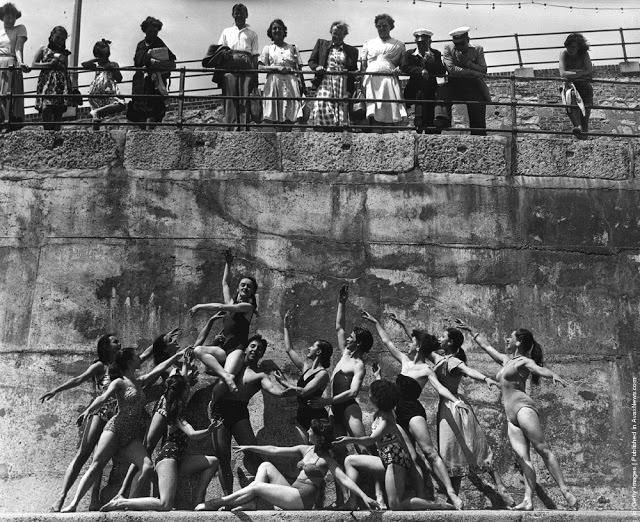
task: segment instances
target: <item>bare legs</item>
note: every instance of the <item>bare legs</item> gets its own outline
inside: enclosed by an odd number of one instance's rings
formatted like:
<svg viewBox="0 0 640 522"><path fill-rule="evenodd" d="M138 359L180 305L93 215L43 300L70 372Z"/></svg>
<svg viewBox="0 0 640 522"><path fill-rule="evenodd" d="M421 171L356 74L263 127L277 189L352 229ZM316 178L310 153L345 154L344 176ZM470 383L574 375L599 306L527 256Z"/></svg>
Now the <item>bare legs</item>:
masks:
<svg viewBox="0 0 640 522"><path fill-rule="evenodd" d="M76 454L68 466L63 479L63 485L62 492L50 509L55 512L60 511L68 493L79 474L83 466L87 461L91 455L91 453L98 442L106 422L96 415L92 415L86 422L81 441L80 446Z"/></svg>
<svg viewBox="0 0 640 522"><path fill-rule="evenodd" d="M237 392L237 387L231 374L225 370L224 366L227 356L226 352L219 346L196 346L194 349L194 356L199 360L215 375L220 377L229 390L233 392Z"/></svg>
<svg viewBox="0 0 640 522"><path fill-rule="evenodd" d="M231 467L231 437L233 436L238 444L243 445L255 445L257 442L250 423L248 419L243 419L232 426L230 431L224 425L215 431L212 436L214 449L219 459L220 472L219 477L220 483L224 493L228 495L232 493L233 489L233 473ZM245 454L245 464L249 472L255 475L257 471L260 461L258 456L253 454Z"/></svg>
<svg viewBox="0 0 640 522"><path fill-rule="evenodd" d="M168 511L172 509L174 504L178 477L197 473L201 473L194 496L196 505L204 502L207 487L218 468L218 460L215 456L195 455L184 457L179 465L175 459L164 459L156 464L156 471L158 476L159 498L149 497L127 499L117 496L103 507L100 511L131 510L139 510Z"/></svg>
<svg viewBox="0 0 640 522"><path fill-rule="evenodd" d="M517 415L518 427L508 421L508 433L511 444L519 459L525 480L525 493L523 501L513 508L517 510L533 510L532 498L536 483L536 476L532 464L530 454L530 443L541 457L550 473L558 485L570 509L577 509L578 501L566 485L558 461L545 440L537 413L531 408L525 407L520 409Z"/></svg>
<svg viewBox="0 0 640 522"><path fill-rule="evenodd" d="M435 448L428 430L426 419L420 416L414 416L409 422L409 431L429 462L436 476L444 486L453 505L457 509L462 509L462 502L455 492L443 461L439 454Z"/></svg>

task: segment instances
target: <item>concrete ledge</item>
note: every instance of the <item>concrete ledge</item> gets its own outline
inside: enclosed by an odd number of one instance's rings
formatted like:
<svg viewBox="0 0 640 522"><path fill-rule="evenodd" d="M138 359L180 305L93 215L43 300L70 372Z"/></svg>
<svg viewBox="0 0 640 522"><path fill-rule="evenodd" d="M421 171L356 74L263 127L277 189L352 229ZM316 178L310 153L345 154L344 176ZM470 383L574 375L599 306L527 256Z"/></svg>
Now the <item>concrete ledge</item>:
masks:
<svg viewBox="0 0 640 522"><path fill-rule="evenodd" d="M517 175L530 176L559 176L623 180L631 177L632 159L631 146L625 142L620 141L606 140L569 141L564 139L535 139L519 138L517 142Z"/></svg>
<svg viewBox="0 0 640 522"><path fill-rule="evenodd" d="M507 139L499 136L484 137L476 136L455 136L421 135L416 137L417 145L418 168L425 172L469 174L489 174L497 176L504 176L508 174L506 149L507 145Z"/></svg>
<svg viewBox="0 0 640 522"><path fill-rule="evenodd" d="M69 521L86 522L120 521L127 522L165 521L191 522L216 520L222 522L296 522L300 521L327 522L420 522L427 520L451 522L461 521L466 522L512 522L547 521L562 522L577 521L584 522L637 521L637 511L536 511L527 513L506 511L463 511L459 512L447 511L371 512L361 511L352 512L346 511L279 511L217 512L170 511L170 513L156 512L113 512L109 513L83 512L72 514L29 513L14 514L10 513L0 514L0 522L46 522Z"/></svg>
<svg viewBox="0 0 640 522"><path fill-rule="evenodd" d="M281 144L282 168L286 171L322 171L386 173L404 172L414 168L414 157L415 135L406 133L388 134L313 133L283 133L278 135Z"/></svg>
<svg viewBox="0 0 640 522"><path fill-rule="evenodd" d="M91 169L108 167L118 160L120 155L116 139L117 133L112 134L107 131L94 131L80 130L59 132L43 131L23 131L5 135L0 141L0 155L2 167L25 169L48 168L81 169Z"/></svg>

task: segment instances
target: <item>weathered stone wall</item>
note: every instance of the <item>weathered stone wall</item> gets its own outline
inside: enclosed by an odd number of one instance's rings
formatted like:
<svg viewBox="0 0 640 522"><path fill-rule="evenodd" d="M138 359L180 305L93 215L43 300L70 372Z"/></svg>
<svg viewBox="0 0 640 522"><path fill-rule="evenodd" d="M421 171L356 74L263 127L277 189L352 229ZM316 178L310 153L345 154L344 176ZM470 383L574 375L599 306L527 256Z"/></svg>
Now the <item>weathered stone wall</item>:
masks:
<svg viewBox="0 0 640 522"><path fill-rule="evenodd" d="M545 382L531 391L540 406L547 437L585 508L630 509L631 383L637 369L640 249L637 142L614 140L519 139L515 144L502 137L329 134L177 132L23 132L0 139L0 352L0 511L43 511L56 498L63 471L76 450L75 418L91 399L87 386L68 391L42 405L37 397L85 368L94 357L95 340L102 332L113 331L128 345L146 346L154 336L175 326L183 327L183 344L191 342L203 318L192 321L186 312L194 303L219 299L224 249L231 248L239 255L235 275L245 271L258 277L260 314L252 326L271 340L267 358L291 372L293 368L282 349L281 319L286 309L294 310L293 339L300 349L320 337L334 341L335 301L341 283L351 284L348 325L361 324L358 311L362 307L379 316L392 311L412 325L439 332L451 317L460 316L484 331L500 346L503 335L520 326L532 328L545 350L547 363L571 382L565 390ZM519 497L523 486L506 438L506 426L498 392L466 380L463 389L484 426L507 486ZM256 396L251 407L254 428L263 442L291 443L295 402ZM468 342L469 364L490 376L499 368ZM381 362L384 376L393 378L399 369L377 341L370 358ZM559 493L539 458L535 459L540 482L552 501L562 504ZM484 501L466 481L463 492L470 506L483 507ZM428 388L422 396L432 423L435 418L436 395ZM367 424L373 412L364 392L361 396ZM402 345L400 331L386 323L395 339Z"/></svg>

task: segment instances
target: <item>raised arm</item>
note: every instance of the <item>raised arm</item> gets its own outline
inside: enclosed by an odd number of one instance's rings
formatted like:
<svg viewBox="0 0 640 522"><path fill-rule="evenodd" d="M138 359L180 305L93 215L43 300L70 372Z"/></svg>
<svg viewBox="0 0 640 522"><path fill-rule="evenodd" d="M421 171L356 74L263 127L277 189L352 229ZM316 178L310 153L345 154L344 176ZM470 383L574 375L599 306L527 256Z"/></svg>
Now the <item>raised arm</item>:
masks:
<svg viewBox="0 0 640 522"><path fill-rule="evenodd" d="M290 335L289 330L291 326L292 320L292 316L290 311L287 311L284 317L284 340L285 348L289 357L295 366L301 371L304 369L304 361L297 352L296 353L290 339Z"/></svg>
<svg viewBox="0 0 640 522"><path fill-rule="evenodd" d="M334 459L329 457L324 457L329 466L330 471L334 477L341 485L361 498L367 507L372 510L376 510L380 509L379 504L373 499L364 493L358 485L350 478L345 473Z"/></svg>
<svg viewBox="0 0 640 522"><path fill-rule="evenodd" d="M270 445L237 445L232 448L236 451L251 452L265 455L280 456L291 456L295 457L304 455L305 451L307 451L309 447L308 445L299 445L288 447L282 447Z"/></svg>
<svg viewBox="0 0 640 522"><path fill-rule="evenodd" d="M472 328L459 319L455 319L456 325L459 329L466 331L470 334L477 345L490 356L498 363L502 365L508 360L508 356L500 352L492 346L485 340L485 342L479 339L480 332L473 334Z"/></svg>
<svg viewBox="0 0 640 522"><path fill-rule="evenodd" d="M391 313L390 315L389 313L389 318L401 327L403 331L409 340L413 340L410 332L404 322L399 319L395 314Z"/></svg>
<svg viewBox="0 0 640 522"><path fill-rule="evenodd" d="M383 343L391 354L395 359L402 363L409 361L408 357L398 349L393 342L384 328L377 319L367 312L363 310L362 313L362 318L374 324L381 339Z"/></svg>
<svg viewBox="0 0 640 522"><path fill-rule="evenodd" d="M348 299L348 285L344 285L340 288L336 319L336 329L339 349L344 350L346 342L345 328L346 320L346 303Z"/></svg>
<svg viewBox="0 0 640 522"><path fill-rule="evenodd" d="M548 368L542 367L536 364L532 359L526 358L526 361L524 365L532 374L540 377L552 379L553 384L559 383L563 386L567 386L567 381L563 379L557 374Z"/></svg>
<svg viewBox="0 0 640 522"><path fill-rule="evenodd" d="M70 379L53 390L47 392L40 397L40 401L44 402L49 400L62 391L74 388L96 376L103 374L107 370L101 361L96 361L89 366L83 373Z"/></svg>
<svg viewBox="0 0 640 522"><path fill-rule="evenodd" d="M156 366L150 371L148 373L138 377L138 381L141 386L145 386L155 381L158 377L175 363L178 359L184 355L185 350L181 350L161 363Z"/></svg>
<svg viewBox="0 0 640 522"><path fill-rule="evenodd" d="M225 264L222 281L222 285L223 295L225 303L233 303L233 297L231 291L231 266L234 257L231 250L227 249L224 254L225 258Z"/></svg>

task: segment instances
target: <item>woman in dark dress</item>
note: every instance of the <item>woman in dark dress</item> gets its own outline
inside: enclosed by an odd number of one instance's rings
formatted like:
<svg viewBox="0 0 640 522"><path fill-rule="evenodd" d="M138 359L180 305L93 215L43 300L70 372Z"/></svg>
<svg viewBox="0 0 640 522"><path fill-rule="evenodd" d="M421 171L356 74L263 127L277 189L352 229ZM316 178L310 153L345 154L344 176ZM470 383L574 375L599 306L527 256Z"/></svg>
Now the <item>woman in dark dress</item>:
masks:
<svg viewBox="0 0 640 522"><path fill-rule="evenodd" d="M147 122L161 122L166 112L166 107L164 98L167 94L166 83L170 76L170 71L176 68L176 57L158 36L163 25L161 21L152 17L148 17L140 24L146 38L139 42L136 48L134 59L134 67L147 69L135 71L132 83L132 100L128 103L127 117L130 121L141 122L140 128L144 129L152 129L154 125L146 125Z"/></svg>
<svg viewBox="0 0 640 522"><path fill-rule="evenodd" d="M573 133L579 138L584 138L583 133L588 132L590 114L594 96L591 81L593 74L592 65L588 51L590 47L583 35L579 33L571 33L564 42L565 49L561 52L559 59L559 68L560 76L566 81L563 93L574 86L582 100L582 106L575 105L566 109L573 126Z"/></svg>

